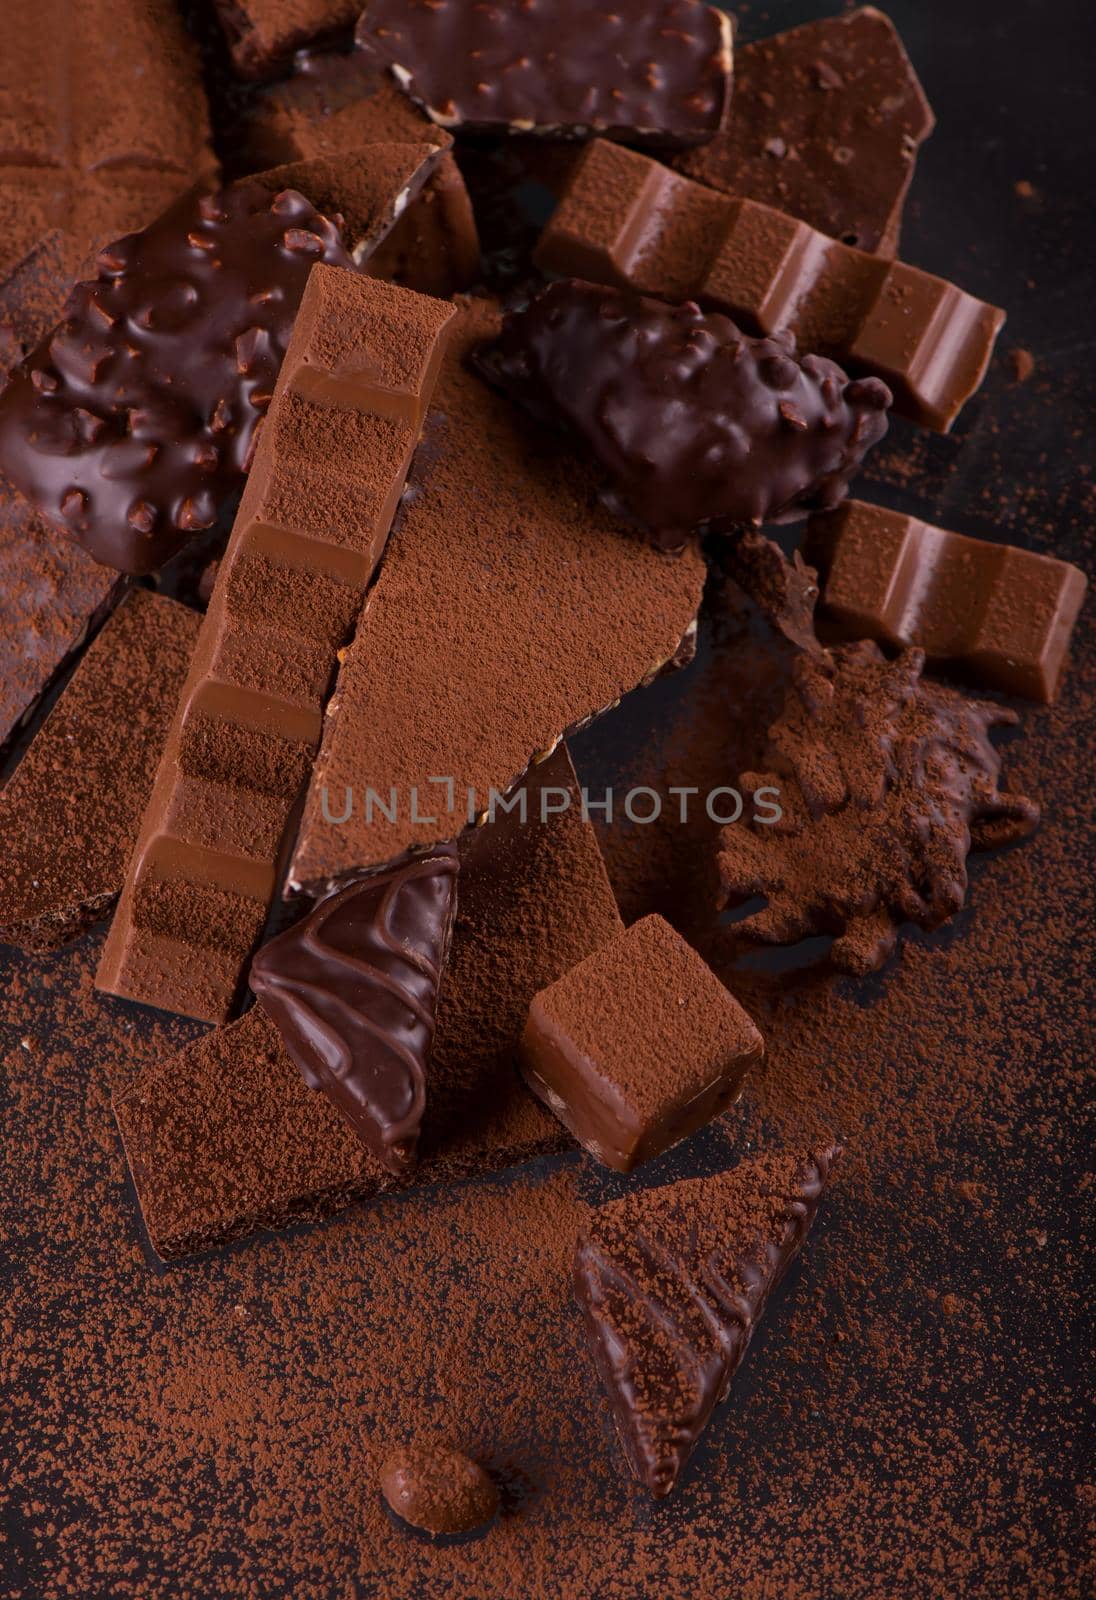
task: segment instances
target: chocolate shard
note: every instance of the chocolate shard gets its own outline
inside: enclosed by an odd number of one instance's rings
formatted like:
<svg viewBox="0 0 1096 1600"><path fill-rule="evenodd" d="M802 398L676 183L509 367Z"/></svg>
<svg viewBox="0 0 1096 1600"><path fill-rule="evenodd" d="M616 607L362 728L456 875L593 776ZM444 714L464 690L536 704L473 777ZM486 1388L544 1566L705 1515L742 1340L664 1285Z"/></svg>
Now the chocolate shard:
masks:
<svg viewBox="0 0 1096 1600"><path fill-rule="evenodd" d="M226 1019L278 886L282 840L311 768L331 680L386 542L438 371L452 306L321 262L312 270L227 548L129 867L126 886L100 962L96 983L108 992L214 1022Z"/></svg>
<svg viewBox="0 0 1096 1600"><path fill-rule="evenodd" d="M763 202L795 216L823 232L865 250L894 256L898 245L904 201L913 175L919 146L932 131L936 121L894 24L881 11L869 5L777 34L736 49L733 117L710 143L674 159L677 169L715 190Z"/></svg>
<svg viewBox="0 0 1096 1600"><path fill-rule="evenodd" d="M43 515L105 564L136 574L152 572L188 543L196 530L213 525L223 501L243 484L259 423L265 413L313 262L353 267L337 228L300 194L289 190L273 200L261 183L243 183L214 195L191 190L142 233L117 242L100 259L99 278L77 285L67 303L64 321L18 369L0 399L0 467ZM248 335L250 359L241 359L239 340ZM305 236L316 243L305 250L296 246Z"/></svg>
<svg viewBox="0 0 1096 1600"><path fill-rule="evenodd" d="M830 961L840 970L861 975L879 969L893 953L903 922L931 930L948 921L965 903L969 850L1018 842L1035 830L1040 812L1033 800L1000 790L1001 758L989 739L992 728L1015 725L1016 713L989 703L968 700L945 686L923 681L924 652L910 649L889 663L873 641L838 647L822 658L798 657L785 707L770 731L766 772L742 774L743 789L775 791L782 814L777 821L741 823L721 829L718 859L722 905L736 905L758 894L767 905L736 925L742 936L757 942L787 945L811 936L834 935Z"/></svg>
<svg viewBox="0 0 1096 1600"><path fill-rule="evenodd" d="M135 589L104 625L0 794L0 838L4 839L5 859L0 884L0 941L37 951L53 950L108 913L121 889L128 859L201 621L197 614L167 598Z"/></svg>
<svg viewBox="0 0 1096 1600"><path fill-rule="evenodd" d="M459 903L434 1040L428 1103L417 1166L396 1175L376 1161L326 1095L310 1090L261 1004L162 1063L147 1068L113 1101L147 1231L155 1251L167 1260L267 1229L330 1215L358 1200L418 1184L432 1184L494 1171L566 1148L562 1129L524 1089L514 1066L522 1028L531 997L622 929L621 920L592 826L582 817L578 782L563 746L526 777L527 823L515 811L462 835Z"/></svg>
<svg viewBox="0 0 1096 1600"><path fill-rule="evenodd" d="M300 922L267 944L251 962L250 987L276 1026L307 1084L326 1094L385 1168L398 1174L414 1164L427 1095L427 1071L435 1029L437 1004L456 907L459 858L454 846L444 846L346 888L320 902Z"/></svg>
<svg viewBox="0 0 1096 1600"><path fill-rule="evenodd" d="M529 420L467 369L470 351L499 332L498 306L488 300L460 303L428 428L386 557L339 670L287 880L291 891L321 892L344 876L386 865L410 850L450 838L507 792L530 762L676 660L694 628L706 568L696 549L670 561L598 509L592 475L565 457Z"/></svg>
<svg viewBox="0 0 1096 1600"><path fill-rule="evenodd" d="M834 634L847 638L870 637L887 646L923 648L929 662L958 672L990 688L1025 696L1046 704L1053 701L1087 585L1086 576L1077 566L1034 552L966 537L881 507L851 500L836 512L810 520L805 549L823 575L822 611Z"/></svg>
<svg viewBox="0 0 1096 1600"><path fill-rule="evenodd" d="M785 556L779 545L755 529L749 529L729 540L720 552L721 565L754 602L765 617L794 647L817 655L821 650L815 626L814 615L819 596L818 572L806 563L797 549L791 559Z"/></svg>
<svg viewBox="0 0 1096 1600"><path fill-rule="evenodd" d="M781 331L793 333L800 347L834 358L855 373L883 379L893 392L895 411L933 430L946 433L984 378L1005 314L930 273L847 246L776 210L754 201L719 195L641 155L601 141L586 150L538 246L535 260L545 270L594 280L675 301L689 298L731 317L750 333L769 336Z"/></svg>
<svg viewBox="0 0 1096 1600"><path fill-rule="evenodd" d="M500 338L477 358L483 371L536 415L564 427L587 444L613 481L612 506L653 530L663 542L680 544L691 530L797 519L812 509L830 509L843 499L866 451L886 433L890 391L876 379L852 381L833 362L813 355L798 358L790 335L754 341L721 314L701 312L694 303L675 307L622 291L571 281L550 285L523 310L508 315Z"/></svg>
<svg viewBox="0 0 1096 1600"><path fill-rule="evenodd" d="M339 46L348 42L361 7L360 0L214 0L214 6L227 40L235 68L242 78L261 80L275 77L291 63L296 52L318 46Z"/></svg>
<svg viewBox="0 0 1096 1600"><path fill-rule="evenodd" d="M358 25L355 41L389 69L406 93L442 127L582 137L595 133L674 148L709 140L727 119L731 87L732 31L729 17L699 0L646 0L625 10L604 0L543 0L535 6L468 4L460 0L371 0Z"/></svg>
<svg viewBox="0 0 1096 1600"><path fill-rule="evenodd" d="M599 1209L577 1246L573 1274L574 1293L583 1316L595 1366L609 1401L630 1471L657 1498L668 1496L718 1404L725 1400L770 1296L806 1240L840 1148L833 1145L807 1156L779 1152L744 1161L730 1172L638 1192Z"/></svg>

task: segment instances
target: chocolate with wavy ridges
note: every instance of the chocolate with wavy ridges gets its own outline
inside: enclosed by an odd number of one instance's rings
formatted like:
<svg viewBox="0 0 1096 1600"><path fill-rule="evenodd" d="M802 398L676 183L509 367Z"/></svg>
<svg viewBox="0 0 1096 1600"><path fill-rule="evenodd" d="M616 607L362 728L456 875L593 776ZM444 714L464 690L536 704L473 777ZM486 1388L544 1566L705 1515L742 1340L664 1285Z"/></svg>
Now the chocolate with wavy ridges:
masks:
<svg viewBox="0 0 1096 1600"><path fill-rule="evenodd" d="M309 1086L326 1094L386 1169L399 1174L414 1163L427 1093L427 1071L435 1028L438 998L456 907L459 857L451 844L353 884L321 901L302 921L267 944L252 962L250 984Z"/></svg>
<svg viewBox="0 0 1096 1600"><path fill-rule="evenodd" d="M573 1270L574 1293L583 1315L595 1366L609 1400L630 1471L658 1499L669 1494L742 1361L771 1294L807 1238L840 1147L831 1146L809 1155L782 1152L745 1161L729 1172L632 1194L599 1210L578 1243Z"/></svg>
<svg viewBox="0 0 1096 1600"><path fill-rule="evenodd" d="M569 280L550 286L521 311L508 315L499 339L476 358L485 375L543 419L564 426L586 443L614 481L610 507L651 528L663 543L681 543L692 528L789 520L841 503L866 451L886 434L890 391L878 379L852 380L832 361L812 355L798 358L790 334L752 340L723 315L703 312L693 302L674 307L624 291Z"/></svg>

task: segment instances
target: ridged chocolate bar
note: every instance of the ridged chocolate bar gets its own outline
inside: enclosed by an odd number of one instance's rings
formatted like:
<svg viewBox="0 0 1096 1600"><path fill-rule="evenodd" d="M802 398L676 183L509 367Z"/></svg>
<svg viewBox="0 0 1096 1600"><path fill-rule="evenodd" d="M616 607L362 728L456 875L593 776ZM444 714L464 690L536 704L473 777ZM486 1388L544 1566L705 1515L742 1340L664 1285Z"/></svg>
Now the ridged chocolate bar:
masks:
<svg viewBox="0 0 1096 1600"><path fill-rule="evenodd" d="M99 988L209 1021L224 1021L276 890L281 840L319 741L323 706L339 650L353 630L361 600L383 549L436 377L450 306L343 270L318 265L311 274L225 557L219 566L214 591L98 973Z"/></svg>
<svg viewBox="0 0 1096 1600"><path fill-rule="evenodd" d="M729 315L747 331L765 335L784 328L795 334L800 350L828 355L853 372L882 378L893 391L895 411L937 432L947 432L984 377L1005 314L934 275L847 246L768 206L716 193L636 152L599 140L588 148L538 246L536 260L544 270L593 280L676 301L692 299Z"/></svg>
<svg viewBox="0 0 1096 1600"><path fill-rule="evenodd" d="M1054 558L1018 548L963 536L881 507L851 501L834 512L810 519L804 555L820 572L822 613L842 638L870 638L898 648L923 648L931 663L954 669L983 685L1047 703L1054 699L1071 635L1085 595L1088 579L1078 567Z"/></svg>

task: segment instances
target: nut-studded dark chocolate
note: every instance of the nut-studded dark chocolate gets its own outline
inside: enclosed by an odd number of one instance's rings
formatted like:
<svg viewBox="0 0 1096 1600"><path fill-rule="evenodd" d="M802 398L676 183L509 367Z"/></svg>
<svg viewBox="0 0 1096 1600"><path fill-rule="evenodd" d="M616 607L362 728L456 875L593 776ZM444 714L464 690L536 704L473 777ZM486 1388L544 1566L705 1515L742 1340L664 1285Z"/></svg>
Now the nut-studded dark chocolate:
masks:
<svg viewBox="0 0 1096 1600"><path fill-rule="evenodd" d="M865 454L886 432L890 392L878 379L851 381L837 364L816 356L797 357L791 335L749 339L724 315L703 313L691 302L677 308L626 292L570 281L552 285L521 311L509 315L500 338L477 358L484 373L541 418L567 427L588 445L614 481L613 508L654 530L662 542L679 544L690 529L793 519L840 503Z"/></svg>
<svg viewBox="0 0 1096 1600"><path fill-rule="evenodd" d="M0 468L40 511L105 564L137 575L154 571L217 518L225 500L242 484L259 423L266 412L309 272L316 261L354 268L337 228L297 191L285 190L272 199L263 184L247 182L214 194L190 191L144 230L101 251L98 277L73 289L62 324L23 362L0 397Z"/></svg>

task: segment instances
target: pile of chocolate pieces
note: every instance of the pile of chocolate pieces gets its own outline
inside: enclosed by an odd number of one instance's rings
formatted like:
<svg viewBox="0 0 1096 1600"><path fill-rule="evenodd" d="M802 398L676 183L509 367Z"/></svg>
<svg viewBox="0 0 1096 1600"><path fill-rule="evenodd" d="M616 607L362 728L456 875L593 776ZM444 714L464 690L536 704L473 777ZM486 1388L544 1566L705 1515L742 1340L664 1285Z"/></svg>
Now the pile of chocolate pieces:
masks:
<svg viewBox="0 0 1096 1600"><path fill-rule="evenodd" d="M338 1209L382 1191L503 1168L578 1143L626 1173L725 1111L765 1048L754 1023L689 945L658 916L623 926L564 740L630 691L689 662L709 557L715 551L796 653L789 695L749 789L780 797L719 837L722 906L763 898L742 934L777 945L826 934L835 968L864 975L889 959L903 923L936 928L964 904L968 851L1023 838L1038 822L1034 803L1004 789L990 731L1015 715L922 675L927 664L1043 703L1053 698L1085 580L1064 562L961 536L849 497L849 483L895 413L945 433L983 380L1004 313L896 257L903 200L933 116L891 24L868 7L734 51L728 16L694 0L544 0L535 8L428 0L324 0L303 10L282 0L217 0L237 72L229 183L218 173L195 50L169 0L95 0L79 8L85 81L63 108L31 71L22 146L6 150L0 185L20 200L0 282L0 736L19 757L0 795L0 939L51 951L111 915L96 979L106 1005L137 1002L215 1025L174 1059L140 1072L114 1105L149 1240L165 1260ZM723 1175L632 1192L599 1212L575 1250L574 1288L631 1469L655 1496L667 1494L742 1358L766 1299L808 1233L837 1150L765 1152ZM457 154L468 173L503 165L558 201L521 273L519 252L483 254ZM49 50L40 18L18 7L12 72ZM807 518L803 551L789 561L760 525ZM93 97L112 74L125 112L104 126ZM38 731L19 730L75 660ZM507 308L483 288L509 272Z"/></svg>

